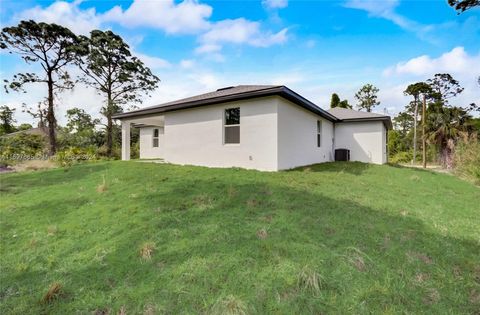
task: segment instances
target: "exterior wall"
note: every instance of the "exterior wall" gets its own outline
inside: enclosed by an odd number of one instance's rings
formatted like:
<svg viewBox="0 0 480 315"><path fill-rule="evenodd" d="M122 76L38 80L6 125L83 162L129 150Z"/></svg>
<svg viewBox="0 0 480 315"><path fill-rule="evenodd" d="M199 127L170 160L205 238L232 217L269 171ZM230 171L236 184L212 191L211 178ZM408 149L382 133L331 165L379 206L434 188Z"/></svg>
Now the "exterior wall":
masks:
<svg viewBox="0 0 480 315"><path fill-rule="evenodd" d="M140 129L140 158L163 158L169 163L196 165L212 167L236 167L272 171L325 162L334 160L334 148L346 148L350 150L351 160L380 164L387 163L387 153L386 144L387 132L382 122L359 122L333 123L278 96L271 96L170 112L163 114L164 127L144 127ZM224 144L224 110L233 107L240 107L240 144ZM153 128L159 128L159 148L153 148ZM322 121L321 147L317 147L317 120Z"/></svg>
<svg viewBox="0 0 480 315"><path fill-rule="evenodd" d="M164 158L165 150L165 142L164 127L141 127L140 130L140 140L139 138L140 146L140 159ZM153 147L153 129L159 129L159 147Z"/></svg>
<svg viewBox="0 0 480 315"><path fill-rule="evenodd" d="M196 165L212 167L238 167L270 171L278 170L277 153L277 97L264 97L247 100L170 112L165 114L165 160L171 163ZM233 107L240 107L240 144L223 144L223 133L224 109Z"/></svg>
<svg viewBox="0 0 480 315"><path fill-rule="evenodd" d="M369 163L382 164L387 162L386 141L386 129L383 123L379 121L371 121L369 122L349 122L337 123L335 126L335 148L344 148L350 150L350 159L353 161L359 161Z"/></svg>
<svg viewBox="0 0 480 315"><path fill-rule="evenodd" d="M278 98L278 157L279 169L288 169L300 166L330 161L334 160L332 151L333 145L333 123L325 119L282 98ZM317 146L317 123L318 119L322 122L321 143L320 147Z"/></svg>

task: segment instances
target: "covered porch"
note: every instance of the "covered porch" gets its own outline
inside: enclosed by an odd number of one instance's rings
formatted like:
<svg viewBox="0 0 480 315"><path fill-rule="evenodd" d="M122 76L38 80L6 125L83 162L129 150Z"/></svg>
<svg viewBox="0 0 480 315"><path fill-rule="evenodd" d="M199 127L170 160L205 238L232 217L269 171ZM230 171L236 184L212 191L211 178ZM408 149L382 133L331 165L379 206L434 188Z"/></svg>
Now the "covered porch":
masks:
<svg viewBox="0 0 480 315"><path fill-rule="evenodd" d="M130 160L131 152L131 129L132 127L141 129L139 143L140 141L140 153L143 150L147 152L150 148L150 145L153 149L155 145L159 147L161 143L160 139L160 130L163 136L163 132L165 123L165 116L161 115L157 115L153 116L149 116L131 117L121 119L122 141L121 156L122 160ZM157 130L157 138L152 133L152 142L147 139L142 139L142 130ZM141 159L143 154L140 154Z"/></svg>

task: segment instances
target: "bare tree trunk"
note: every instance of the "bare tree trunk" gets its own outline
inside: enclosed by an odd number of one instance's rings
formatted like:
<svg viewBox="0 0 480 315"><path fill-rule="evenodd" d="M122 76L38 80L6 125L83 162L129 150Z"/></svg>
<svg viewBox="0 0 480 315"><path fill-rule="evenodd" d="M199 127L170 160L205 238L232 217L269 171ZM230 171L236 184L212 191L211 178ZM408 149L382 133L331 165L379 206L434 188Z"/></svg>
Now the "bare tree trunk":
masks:
<svg viewBox="0 0 480 315"><path fill-rule="evenodd" d="M423 168L426 168L427 163L426 160L426 136L425 132L426 128L425 124L426 120L426 95L423 95L422 117L422 148L423 152L422 156Z"/></svg>
<svg viewBox="0 0 480 315"><path fill-rule="evenodd" d="M454 140L450 139L448 140L447 141L446 150L445 161L445 165L447 169L453 169L453 154L455 146Z"/></svg>
<svg viewBox="0 0 480 315"><path fill-rule="evenodd" d="M55 136L56 121L54 113L54 106L53 85L53 81L51 71L48 74L48 104L47 117L46 117L48 124L49 147L49 154L53 156L56 152L56 134Z"/></svg>
<svg viewBox="0 0 480 315"><path fill-rule="evenodd" d="M415 96L414 99L415 104L414 115L414 128L413 147L413 156L412 165L414 165L416 161L416 157L417 141L417 123L418 111L418 107L417 96Z"/></svg>
<svg viewBox="0 0 480 315"><path fill-rule="evenodd" d="M112 156L113 138L113 134L112 136L113 131L112 110L112 102L111 95L112 94L108 93L108 98L107 103L108 101L107 108L107 127L106 132L107 140L106 138L107 152L107 156L111 157Z"/></svg>

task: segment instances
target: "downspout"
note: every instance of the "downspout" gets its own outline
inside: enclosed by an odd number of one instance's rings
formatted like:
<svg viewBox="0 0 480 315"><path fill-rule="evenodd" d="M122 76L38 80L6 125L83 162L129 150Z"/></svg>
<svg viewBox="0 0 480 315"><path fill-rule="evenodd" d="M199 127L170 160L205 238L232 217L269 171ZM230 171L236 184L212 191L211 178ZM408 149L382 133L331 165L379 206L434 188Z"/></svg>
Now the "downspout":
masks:
<svg viewBox="0 0 480 315"><path fill-rule="evenodd" d="M390 162L389 161L389 156L388 143L389 139L388 136L388 132L389 132L387 127L385 127L386 133L385 132L386 138L386 145L385 143L386 147L385 149L386 155L386 163Z"/></svg>
<svg viewBox="0 0 480 315"><path fill-rule="evenodd" d="M335 128L336 124L337 123L333 122L333 127L332 142L331 159L331 161L335 161L335 132Z"/></svg>

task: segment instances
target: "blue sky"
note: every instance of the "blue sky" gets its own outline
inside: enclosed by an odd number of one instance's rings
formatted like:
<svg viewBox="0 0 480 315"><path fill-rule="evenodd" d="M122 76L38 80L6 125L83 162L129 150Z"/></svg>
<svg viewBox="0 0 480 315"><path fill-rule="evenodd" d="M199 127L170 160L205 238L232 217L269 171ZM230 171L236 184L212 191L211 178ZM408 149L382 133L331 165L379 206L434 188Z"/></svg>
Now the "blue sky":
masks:
<svg viewBox="0 0 480 315"><path fill-rule="evenodd" d="M418 1L395 0L377 1L364 0L320 1L271 0L259 1L93 1L24 1L2 0L0 8L1 26L13 25L22 19L32 19L66 25L78 34L86 34L93 29L110 29L124 37L134 51L162 80L157 91L140 106L147 106L216 89L220 87L239 84L285 84L324 108L328 108L331 93L335 92L355 105L354 94L364 83L371 83L379 87L381 104L376 110L394 115L409 101L402 92L409 83L424 80L439 72L450 72L465 88L465 92L457 100L458 106L480 101L480 90L475 80L480 74L480 9L473 9L459 15L442 0ZM62 123L65 109L75 106L80 107L97 116L103 100L93 91L79 84L75 90L62 94L58 102L58 116ZM34 104L43 98L46 92L43 86L32 87L29 94L1 94L2 102L18 108L21 103ZM35 66L26 66L19 57L1 53L1 79L9 79L15 72L35 70ZM28 121L29 117L17 110L17 121Z"/></svg>

